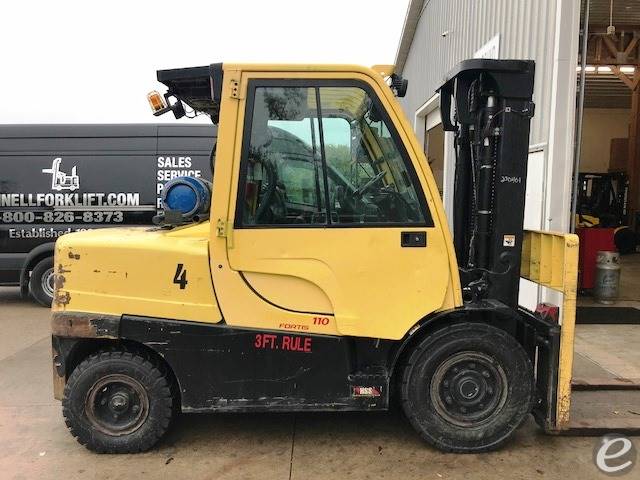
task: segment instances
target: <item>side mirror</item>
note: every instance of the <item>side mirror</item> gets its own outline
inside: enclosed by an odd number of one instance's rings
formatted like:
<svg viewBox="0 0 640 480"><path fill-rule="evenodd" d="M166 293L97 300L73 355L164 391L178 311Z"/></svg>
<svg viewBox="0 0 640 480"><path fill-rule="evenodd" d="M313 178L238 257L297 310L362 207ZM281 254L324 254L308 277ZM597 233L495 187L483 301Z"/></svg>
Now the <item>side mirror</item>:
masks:
<svg viewBox="0 0 640 480"><path fill-rule="evenodd" d="M408 80L399 75L394 73L390 77L391 82L390 85L391 89L394 91L396 96L400 98L404 97L406 94L408 86Z"/></svg>
<svg viewBox="0 0 640 480"><path fill-rule="evenodd" d="M179 119L185 116L185 110L182 101L178 100L176 100L176 102L172 105L170 105L170 108L173 113L175 118Z"/></svg>

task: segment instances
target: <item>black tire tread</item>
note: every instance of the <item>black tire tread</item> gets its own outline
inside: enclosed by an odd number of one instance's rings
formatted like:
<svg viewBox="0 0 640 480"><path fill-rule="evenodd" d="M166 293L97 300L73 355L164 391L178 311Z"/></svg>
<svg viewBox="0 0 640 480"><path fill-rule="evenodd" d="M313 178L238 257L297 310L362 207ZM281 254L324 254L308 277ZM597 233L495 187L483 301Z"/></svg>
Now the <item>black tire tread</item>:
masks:
<svg viewBox="0 0 640 480"><path fill-rule="evenodd" d="M486 330L486 335L500 335L506 340L515 340L509 334L499 329L486 324L473 322L475 323L456 323L440 328L423 338L414 348L400 367L398 371L401 372L398 392L403 411L406 417L416 431L424 441L443 452L452 453L482 453L500 449L511 437L513 432L523 424L527 417L523 416L503 438L490 444L471 448L464 448L447 444L436 440L423 431L417 416L410 407L410 400L407 395L407 387L413 366L429 347L430 341L435 335L446 336L462 331L470 325ZM534 392L535 386L533 375L531 375L531 391ZM523 348L514 341L513 348ZM530 360L526 357L531 372L533 371ZM533 403L533 394L528 408L531 410Z"/></svg>
<svg viewBox="0 0 640 480"><path fill-rule="evenodd" d="M111 349L101 350L87 357L74 369L67 382L64 390L63 405L63 417L70 432L80 444L97 453L139 453L150 449L161 439L168 429L173 418L174 408L174 398L171 390L171 383L163 365L152 356L142 351L120 347ZM151 379L151 389L155 394L156 398L164 408L164 414L155 424L153 430L140 441L134 444L129 443L115 447L104 443L95 435L88 435L77 424L71 411L70 407L66 401L70 396L71 391L82 374L95 365L110 360L122 360L132 362L143 368Z"/></svg>

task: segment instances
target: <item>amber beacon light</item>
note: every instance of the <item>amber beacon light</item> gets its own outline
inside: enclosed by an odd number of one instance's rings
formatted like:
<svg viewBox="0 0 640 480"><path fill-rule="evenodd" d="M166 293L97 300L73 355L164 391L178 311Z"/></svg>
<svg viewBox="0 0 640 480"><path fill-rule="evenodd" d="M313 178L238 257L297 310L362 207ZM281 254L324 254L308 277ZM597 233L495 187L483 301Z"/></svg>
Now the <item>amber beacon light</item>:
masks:
<svg viewBox="0 0 640 480"><path fill-rule="evenodd" d="M147 94L147 99L149 103L153 113L156 114L166 109L167 105L164 99L159 92L154 90Z"/></svg>

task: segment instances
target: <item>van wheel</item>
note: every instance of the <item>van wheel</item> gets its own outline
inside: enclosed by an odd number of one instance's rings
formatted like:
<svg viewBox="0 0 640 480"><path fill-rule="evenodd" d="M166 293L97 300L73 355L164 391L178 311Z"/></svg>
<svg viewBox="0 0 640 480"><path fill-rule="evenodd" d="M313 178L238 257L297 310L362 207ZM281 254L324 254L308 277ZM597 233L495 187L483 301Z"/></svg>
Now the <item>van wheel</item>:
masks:
<svg viewBox="0 0 640 480"><path fill-rule="evenodd" d="M449 452L472 453L497 449L507 441L531 411L534 397L534 383L532 366L527 354L520 344L511 336L505 332L489 325L477 323L460 323L441 329L426 337L415 347L402 371L400 392L404 412L423 439L440 450Z"/></svg>
<svg viewBox="0 0 640 480"><path fill-rule="evenodd" d="M29 288L32 295L37 302L43 306L47 307L51 307L53 298L54 282L54 264L53 257L47 257L36 264L31 273L29 284Z"/></svg>
<svg viewBox="0 0 640 480"><path fill-rule="evenodd" d="M122 351L103 351L89 357L77 366L71 375L65 388L62 404L66 424L73 436L88 449L100 453L135 453L148 450L155 445L168 429L174 413L170 381L163 373L159 365L154 364L152 359L143 357L136 352Z"/></svg>

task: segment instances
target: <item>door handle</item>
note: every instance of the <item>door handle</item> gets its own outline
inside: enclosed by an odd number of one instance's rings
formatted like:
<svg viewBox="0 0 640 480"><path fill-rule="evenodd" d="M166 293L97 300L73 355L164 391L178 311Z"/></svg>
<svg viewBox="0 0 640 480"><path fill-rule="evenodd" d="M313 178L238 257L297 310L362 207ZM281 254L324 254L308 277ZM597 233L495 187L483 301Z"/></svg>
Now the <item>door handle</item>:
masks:
<svg viewBox="0 0 640 480"><path fill-rule="evenodd" d="M427 247L427 236L425 231L420 231L418 232L401 232L401 247Z"/></svg>

